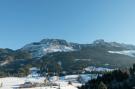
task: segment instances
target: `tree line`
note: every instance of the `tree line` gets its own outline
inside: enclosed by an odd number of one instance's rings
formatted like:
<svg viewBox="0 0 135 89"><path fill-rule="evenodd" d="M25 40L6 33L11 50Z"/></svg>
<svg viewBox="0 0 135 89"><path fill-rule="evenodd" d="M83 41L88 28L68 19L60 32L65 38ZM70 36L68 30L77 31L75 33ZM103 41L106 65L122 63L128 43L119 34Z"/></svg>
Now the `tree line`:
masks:
<svg viewBox="0 0 135 89"><path fill-rule="evenodd" d="M84 85L78 88L81 89L134 89L135 85L135 64L132 65L134 66L128 69L124 68L126 69L119 69L109 73L104 74L101 78L101 76L97 77L97 79L93 79L89 81Z"/></svg>

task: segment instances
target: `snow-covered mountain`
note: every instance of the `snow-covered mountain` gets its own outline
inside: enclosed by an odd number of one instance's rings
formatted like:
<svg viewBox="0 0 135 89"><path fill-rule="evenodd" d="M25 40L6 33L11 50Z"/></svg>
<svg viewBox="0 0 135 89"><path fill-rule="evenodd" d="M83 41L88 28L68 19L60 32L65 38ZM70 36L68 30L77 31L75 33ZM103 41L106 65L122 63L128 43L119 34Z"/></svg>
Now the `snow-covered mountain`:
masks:
<svg viewBox="0 0 135 89"><path fill-rule="evenodd" d="M81 49L82 48L100 47L103 48L101 47L106 47L103 49L110 51L122 51L135 50L135 46L133 45L129 45L121 43L113 42L106 42L103 40L102 39L94 41L92 44L82 44L67 42L66 40L58 39L44 39L39 42L35 42L28 44L21 48L21 51L26 51L32 54L32 57L35 58L39 57L39 58L49 53L60 52L66 52L77 51Z"/></svg>
<svg viewBox="0 0 135 89"><path fill-rule="evenodd" d="M126 50L135 50L135 46L130 44L119 43L115 42L107 42L102 39L98 39L100 40L96 40L93 42L93 46L101 46L112 47L121 48L122 51L123 49Z"/></svg>
<svg viewBox="0 0 135 89"><path fill-rule="evenodd" d="M133 45L121 43L113 42L105 42L104 40L100 39L101 40L97 40L93 42L93 45L99 47L99 46L103 46L107 48L109 49L107 49L109 53L114 54L119 54L128 56L133 57L135 57L135 46Z"/></svg>
<svg viewBox="0 0 135 89"><path fill-rule="evenodd" d="M31 53L33 57L41 57L47 54L47 53L62 52L66 52L75 51L79 49L80 49L80 45L78 44L68 42L64 40L58 39L44 39L39 42L34 42L26 45L22 48L20 49L23 51L27 51Z"/></svg>
<svg viewBox="0 0 135 89"><path fill-rule="evenodd" d="M44 39L39 42L34 42L26 45L20 49L16 50L4 49L0 49L0 69L6 72L3 72L8 75L7 73L9 72L12 73L18 73L18 71L22 71L25 70L31 66L35 66L43 67L43 65L46 65L46 61L49 65L48 66L53 73L55 69L58 64L60 64L64 72L65 71L68 73L79 73L82 68L86 68L89 66L104 67L115 68L128 67L135 63L135 46L121 43L111 42L106 42L103 40L97 40L90 44L81 44L68 42L64 40L58 39Z"/></svg>

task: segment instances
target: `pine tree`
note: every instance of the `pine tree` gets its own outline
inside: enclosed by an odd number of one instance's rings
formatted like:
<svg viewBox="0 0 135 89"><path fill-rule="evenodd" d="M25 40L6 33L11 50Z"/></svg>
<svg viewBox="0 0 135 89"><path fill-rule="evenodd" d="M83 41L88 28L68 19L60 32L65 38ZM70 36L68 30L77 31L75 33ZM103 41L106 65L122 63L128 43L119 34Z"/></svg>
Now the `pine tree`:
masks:
<svg viewBox="0 0 135 89"><path fill-rule="evenodd" d="M103 82L99 82L101 83L99 84L98 89L107 89L107 87Z"/></svg>
<svg viewBox="0 0 135 89"><path fill-rule="evenodd" d="M135 74L134 73L133 69L131 67L129 68L130 74L131 75Z"/></svg>
<svg viewBox="0 0 135 89"><path fill-rule="evenodd" d="M135 72L135 64L133 64L133 72Z"/></svg>

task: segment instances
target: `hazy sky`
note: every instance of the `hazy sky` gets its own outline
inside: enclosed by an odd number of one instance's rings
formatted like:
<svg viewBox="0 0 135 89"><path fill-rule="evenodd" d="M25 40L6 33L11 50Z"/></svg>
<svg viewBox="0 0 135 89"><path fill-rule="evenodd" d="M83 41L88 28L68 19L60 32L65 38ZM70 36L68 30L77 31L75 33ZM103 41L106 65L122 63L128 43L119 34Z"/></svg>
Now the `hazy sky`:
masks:
<svg viewBox="0 0 135 89"><path fill-rule="evenodd" d="M114 41L135 44L135 0L0 0L0 48L8 48L17 49L23 46L28 43L36 41L39 41L44 38L57 38L64 39L68 41L83 43L90 43L94 40L99 39L104 39L107 41Z"/></svg>

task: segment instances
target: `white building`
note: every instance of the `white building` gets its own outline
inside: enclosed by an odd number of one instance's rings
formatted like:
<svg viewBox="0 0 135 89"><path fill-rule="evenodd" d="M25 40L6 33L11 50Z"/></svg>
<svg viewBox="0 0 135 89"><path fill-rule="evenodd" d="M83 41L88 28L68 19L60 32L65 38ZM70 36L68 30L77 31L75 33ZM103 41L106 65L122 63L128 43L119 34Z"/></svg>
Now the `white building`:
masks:
<svg viewBox="0 0 135 89"><path fill-rule="evenodd" d="M25 82L38 83L43 83L45 78L41 77L40 76L40 69L36 67L33 67L29 69L29 74L26 79Z"/></svg>
<svg viewBox="0 0 135 89"><path fill-rule="evenodd" d="M36 78L40 77L40 73L39 75L40 69L36 67L33 67L29 69L29 73L31 73L27 76L32 78Z"/></svg>

